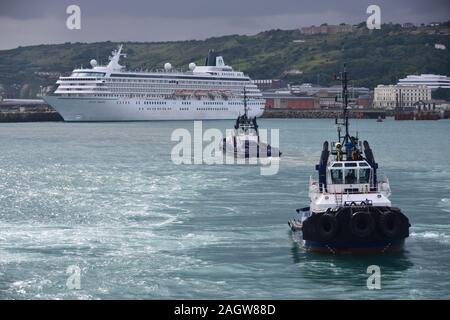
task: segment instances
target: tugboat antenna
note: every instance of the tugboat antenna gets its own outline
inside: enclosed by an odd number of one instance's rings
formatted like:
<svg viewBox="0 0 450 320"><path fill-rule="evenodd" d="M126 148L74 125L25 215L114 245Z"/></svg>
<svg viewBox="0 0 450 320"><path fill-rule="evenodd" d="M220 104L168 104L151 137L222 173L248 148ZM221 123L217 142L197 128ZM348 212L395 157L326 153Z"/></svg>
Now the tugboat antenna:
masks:
<svg viewBox="0 0 450 320"><path fill-rule="evenodd" d="M245 118L248 118L248 112L247 101L246 88L244 85L244 110Z"/></svg>
<svg viewBox="0 0 450 320"><path fill-rule="evenodd" d="M347 141L349 137L349 133L348 126L349 128L348 117L348 80L347 75L346 64L344 64L344 68L342 77L342 81L343 85L342 86L343 108L343 112L345 127L345 134L344 141Z"/></svg>
<svg viewBox="0 0 450 320"><path fill-rule="evenodd" d="M343 122L339 123L337 117L336 120L336 125L338 125L338 138L339 142L344 143L346 143L350 138L349 131L349 127L348 104L348 79L346 67L345 63L344 66L343 70L340 74L339 78L335 77L337 81L338 80L341 80L342 92L342 98ZM340 127L341 125L345 126L345 135L342 137L341 135L341 131ZM337 98L336 96L336 100L337 102ZM343 137L342 141L341 140Z"/></svg>

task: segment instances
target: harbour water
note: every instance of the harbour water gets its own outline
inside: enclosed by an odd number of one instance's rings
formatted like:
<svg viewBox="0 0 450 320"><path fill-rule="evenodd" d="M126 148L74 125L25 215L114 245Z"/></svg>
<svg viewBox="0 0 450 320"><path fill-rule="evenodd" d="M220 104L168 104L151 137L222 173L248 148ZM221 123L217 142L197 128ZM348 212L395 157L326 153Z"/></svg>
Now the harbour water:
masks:
<svg viewBox="0 0 450 320"><path fill-rule="evenodd" d="M359 132L360 138L369 140L382 172L390 178L393 205L400 207L410 220L412 228L403 253L356 257L305 253L286 224L296 208L308 205L307 191L309 175L317 175L313 168L319 159L323 141L336 139L333 120L289 119L261 119L260 128L279 128L282 157L278 174L271 176L261 176L258 166L232 165L174 165L169 154L176 143L169 140L175 128L193 128L193 122L68 123L5 123L0 126L0 299L171 299L216 299L316 299L410 299L427 298L448 299L450 295L450 121L434 121L352 120L351 133ZM381 290L368 290L366 269L369 265L379 265L381 270ZM80 288L74 291L67 287L70 265L80 268ZM233 126L233 121L207 121L202 126L223 129Z"/></svg>

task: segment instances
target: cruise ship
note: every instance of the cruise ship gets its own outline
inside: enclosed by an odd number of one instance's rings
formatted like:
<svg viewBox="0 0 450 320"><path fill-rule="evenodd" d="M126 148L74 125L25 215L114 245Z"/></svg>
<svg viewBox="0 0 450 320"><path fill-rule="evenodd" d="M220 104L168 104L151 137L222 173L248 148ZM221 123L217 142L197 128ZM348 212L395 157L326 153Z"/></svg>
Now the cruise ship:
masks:
<svg viewBox="0 0 450 320"><path fill-rule="evenodd" d="M244 91L246 92L248 113L250 117L258 117L262 115L265 105L265 101L260 91L250 78L242 72L234 71L232 67L225 64L223 57L210 49L204 66L198 66L194 63L189 63L189 71L184 72L173 69L171 63L165 63L164 69L153 71L127 71L125 67L119 64L120 58L126 56L122 51L123 46L113 51L106 66L98 65L96 60L90 60L91 68L85 68L75 69L70 76L61 76L57 82L57 88L54 93L42 98L61 115L65 121L71 122L100 121L126 121L236 119L239 115L244 114Z"/></svg>

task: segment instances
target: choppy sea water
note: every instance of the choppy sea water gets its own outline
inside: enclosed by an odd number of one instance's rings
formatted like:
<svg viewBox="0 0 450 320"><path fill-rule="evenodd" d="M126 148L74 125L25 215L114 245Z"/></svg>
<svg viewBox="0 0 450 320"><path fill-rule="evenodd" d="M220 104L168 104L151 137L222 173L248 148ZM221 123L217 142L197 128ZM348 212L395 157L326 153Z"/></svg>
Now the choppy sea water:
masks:
<svg viewBox="0 0 450 320"><path fill-rule="evenodd" d="M280 148L283 153L278 174L271 176L261 176L259 166L231 165L174 165L169 154L176 143L169 140L175 128L193 129L193 122L93 123L21 123L0 125L0 299L204 299L208 298L255 299L354 299L387 299L450 298L450 121L387 121L380 123L370 120L352 121L351 130L370 142L382 172L389 177L393 194L390 200L407 214L412 225L404 253L356 257L305 253L286 224L296 208L308 205L307 190L309 175L315 175L314 166L318 161L323 140L336 140L333 120L290 120L261 119L260 128L280 128ZM375 264L381 267L381 290L368 290L366 268ZM70 265L80 268L80 289L72 290L67 287ZM231 128L233 121L203 121L204 128Z"/></svg>

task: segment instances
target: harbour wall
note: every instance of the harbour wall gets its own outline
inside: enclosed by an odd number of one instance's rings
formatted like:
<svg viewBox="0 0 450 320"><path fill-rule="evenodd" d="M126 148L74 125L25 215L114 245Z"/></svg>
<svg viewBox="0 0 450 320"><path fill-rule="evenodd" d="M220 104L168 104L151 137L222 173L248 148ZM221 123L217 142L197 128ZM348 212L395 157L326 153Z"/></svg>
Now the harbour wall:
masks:
<svg viewBox="0 0 450 320"><path fill-rule="evenodd" d="M19 104L13 105L9 103L5 104L0 101L0 122L30 122L53 121L63 121L62 117L53 109L49 106L45 104ZM342 111L337 109L284 109L266 108L261 118L303 118L307 119L334 118L342 116ZM349 118L366 119L375 119L380 118L393 117L396 113L392 110L357 109L353 110L349 110ZM449 118L449 112L445 112L442 118Z"/></svg>
<svg viewBox="0 0 450 320"><path fill-rule="evenodd" d="M14 99L10 99L6 100L0 100L0 122L33 122L56 121L63 121L62 117L56 111L46 104L41 100L28 100L22 99L18 100Z"/></svg>
<svg viewBox="0 0 450 320"><path fill-rule="evenodd" d="M0 111L0 122L34 122L57 121L63 121L62 117L55 111L47 111L13 112L6 112Z"/></svg>
<svg viewBox="0 0 450 320"><path fill-rule="evenodd" d="M263 114L262 118L309 118L313 119L318 118L336 118L342 116L342 110L332 109L270 109L266 108ZM359 109L355 110L349 110L349 118L366 119L375 119L380 118L384 119L388 116L394 116L393 112L389 111L381 110L372 110L368 109L366 110Z"/></svg>

